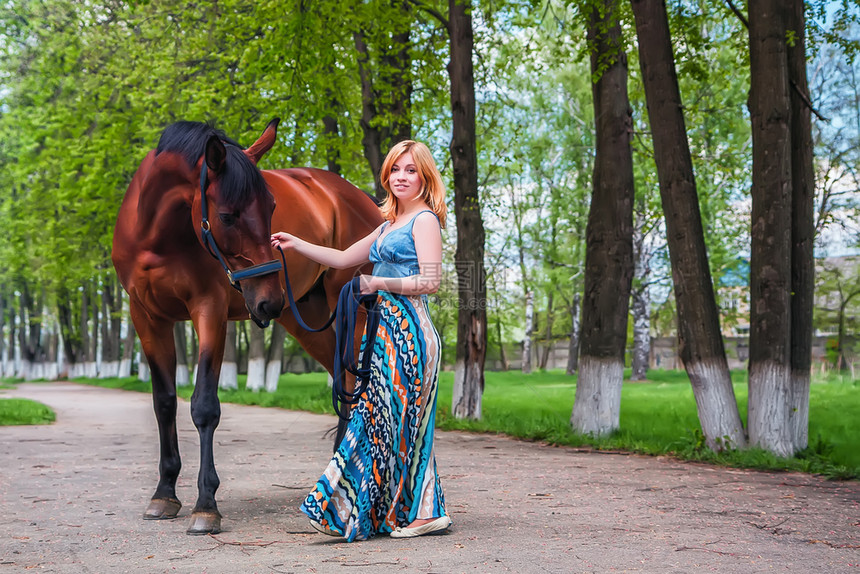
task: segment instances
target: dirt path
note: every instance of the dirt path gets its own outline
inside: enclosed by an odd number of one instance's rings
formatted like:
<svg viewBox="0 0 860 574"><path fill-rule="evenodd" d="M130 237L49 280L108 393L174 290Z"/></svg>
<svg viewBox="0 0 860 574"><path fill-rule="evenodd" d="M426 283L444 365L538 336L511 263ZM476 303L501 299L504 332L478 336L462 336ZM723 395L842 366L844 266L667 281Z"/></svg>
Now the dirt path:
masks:
<svg viewBox="0 0 860 574"><path fill-rule="evenodd" d="M490 436L445 432L437 433L437 459L454 525L448 534L408 540L379 538L350 545L314 532L296 508L329 459L330 443L322 434L334 424L334 417L226 404L216 438L216 462L221 481L218 497L226 531L215 537L191 537L183 533L196 496L197 442L187 403L181 403L178 416L184 468L179 481L179 496L185 505L178 520L157 522L140 519L157 480L157 436L149 395L64 383L23 384L0 395L31 398L49 405L58 412L55 425L0 428L0 573L26 571L74 573L318 573L411 572L436 573L725 572L860 573L860 483L829 482L805 475L747 472L639 456L589 454Z"/></svg>

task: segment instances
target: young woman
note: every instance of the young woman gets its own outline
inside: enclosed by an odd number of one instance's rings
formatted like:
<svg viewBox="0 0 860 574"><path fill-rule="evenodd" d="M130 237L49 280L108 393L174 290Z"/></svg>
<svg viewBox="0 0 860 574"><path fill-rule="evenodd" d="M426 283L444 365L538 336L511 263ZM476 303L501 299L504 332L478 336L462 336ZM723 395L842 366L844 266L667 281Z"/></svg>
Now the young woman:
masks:
<svg viewBox="0 0 860 574"><path fill-rule="evenodd" d="M386 221L372 233L342 251L312 244L284 232L272 234L272 246L292 250L331 268L353 267L369 260L375 264L372 275L361 277L361 293L377 292L381 321L377 333L366 333L364 352L373 352L370 381L365 393L353 407L344 439L323 474L301 507L317 530L352 541L366 539L380 533L389 533L394 538L405 538L446 530L452 522L446 514L443 493L436 469L433 444L439 362L441 358L440 339L429 317L426 295L437 291L441 280L442 232L446 219L445 189L428 147L412 140L395 144L384 161L379 178L388 195L380 209Z"/></svg>

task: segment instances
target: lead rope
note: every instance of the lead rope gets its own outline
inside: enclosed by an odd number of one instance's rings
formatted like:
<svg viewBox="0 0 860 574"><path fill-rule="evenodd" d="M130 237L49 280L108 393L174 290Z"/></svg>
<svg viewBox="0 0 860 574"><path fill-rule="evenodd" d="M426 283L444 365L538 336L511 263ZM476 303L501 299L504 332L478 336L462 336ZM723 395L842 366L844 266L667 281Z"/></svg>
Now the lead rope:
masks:
<svg viewBox="0 0 860 574"><path fill-rule="evenodd" d="M322 327L315 329L308 326L299 314L289 280L284 251L279 247L285 279L285 285L290 308L298 324L304 329L311 332L320 332L335 323L336 344L332 390L332 404L335 411L341 419L348 420L348 410L345 405L356 404L369 385L371 368L370 363L373 353L373 344L380 321L380 314L377 303L377 291L370 294L360 294L360 277L355 277L343 286L340 292L336 309ZM365 308L367 314L364 340L360 352L361 364L355 359L355 334L360 306ZM351 392L346 389L345 380L346 371L356 376L355 389Z"/></svg>

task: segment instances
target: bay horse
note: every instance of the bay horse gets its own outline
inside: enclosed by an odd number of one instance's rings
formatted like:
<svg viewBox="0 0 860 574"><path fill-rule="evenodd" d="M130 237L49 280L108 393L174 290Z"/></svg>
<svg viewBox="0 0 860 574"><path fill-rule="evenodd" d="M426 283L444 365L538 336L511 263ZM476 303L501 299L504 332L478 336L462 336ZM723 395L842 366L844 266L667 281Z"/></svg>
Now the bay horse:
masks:
<svg viewBox="0 0 860 574"><path fill-rule="evenodd" d="M131 317L151 370L153 404L160 438L159 482L143 516L146 520L175 518L182 506L174 491L181 465L176 426L176 359L172 326L178 321L191 320L199 340L198 374L191 400L191 414L200 438L200 467L198 473L198 496L187 531L190 535L221 532L221 517L214 495L220 483L214 464L213 435L221 417L217 390L225 343L227 321L251 318L262 329L276 318L310 355L332 373L335 353L335 335L332 328L318 333L302 330L292 312L285 312L284 277L270 243L271 229L288 231L317 244L344 249L382 224L381 213L369 196L334 173L308 168L261 170L256 165L276 141L278 119L272 120L255 143L245 150L219 130L202 123L182 121L165 128L156 149L148 153L133 176L118 213L113 239L112 260L118 276L129 296ZM356 269L331 270L294 253L285 254L298 312L310 326L322 325L335 307L341 287L354 276Z"/></svg>

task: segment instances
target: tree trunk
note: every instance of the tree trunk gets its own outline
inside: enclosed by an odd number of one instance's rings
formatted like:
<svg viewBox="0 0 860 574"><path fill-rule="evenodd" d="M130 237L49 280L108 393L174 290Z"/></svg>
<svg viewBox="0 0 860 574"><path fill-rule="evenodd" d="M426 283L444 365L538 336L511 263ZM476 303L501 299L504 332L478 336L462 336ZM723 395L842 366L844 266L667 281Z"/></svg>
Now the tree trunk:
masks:
<svg viewBox="0 0 860 574"><path fill-rule="evenodd" d="M133 368L133 362L135 350L136 338L136 331L129 315L126 326L127 330L123 344L122 353L118 375L121 378L131 377Z"/></svg>
<svg viewBox="0 0 860 574"><path fill-rule="evenodd" d="M750 442L780 456L791 456L794 452L790 420L790 362L791 322L790 318L792 189L790 107L784 3L777 0L758 0L749 3L749 28L751 85L748 105L751 117L753 146L750 305L750 342L748 426Z"/></svg>
<svg viewBox="0 0 860 574"><path fill-rule="evenodd" d="M53 327L46 338L44 379L49 380L57 380L60 378L61 356L58 349L59 343L59 334Z"/></svg>
<svg viewBox="0 0 860 574"><path fill-rule="evenodd" d="M20 328L18 333L21 352L21 376L26 380L45 379L45 359L46 355L42 340L43 331L42 326L43 318L42 314L44 293L41 293L38 299L34 299L27 284L23 282L20 289L20 301L19 312Z"/></svg>
<svg viewBox="0 0 860 574"><path fill-rule="evenodd" d="M327 86L325 89L325 98L329 111L322 119L323 127L323 139L325 151L327 170L340 175L341 167L339 160L341 146L340 143L341 137L337 118L343 107L331 87ZM325 67L327 72L330 77L334 77L334 66L330 64Z"/></svg>
<svg viewBox="0 0 860 574"><path fill-rule="evenodd" d="M510 365L506 355L503 337L502 327L501 320L496 319L495 323L499 348L500 366L501 370L506 371L510 370Z"/></svg>
<svg viewBox="0 0 860 574"><path fill-rule="evenodd" d="M224 389L238 389L238 380L237 343L237 335L236 322L232 321L228 321L226 331L225 347L220 376L219 381L219 388Z"/></svg>
<svg viewBox="0 0 860 574"><path fill-rule="evenodd" d="M30 333L29 322L27 312L31 305L29 291L24 284L20 290L18 311L19 315L18 319L20 327L18 333L18 345L21 350L20 373L17 375L25 380L32 380L33 360L34 351L30 348L28 337Z"/></svg>
<svg viewBox="0 0 860 574"><path fill-rule="evenodd" d="M532 372L532 350L534 326L534 306L533 295L529 290L526 294L525 311L525 324L523 344L521 369L523 373L527 374Z"/></svg>
<svg viewBox="0 0 860 574"><path fill-rule="evenodd" d="M269 392L275 392L278 388L279 379L281 372L281 368L284 351L284 344L286 336L286 330L280 323L274 322L273 325L270 345L267 360L265 376L265 389Z"/></svg>
<svg viewBox="0 0 860 574"><path fill-rule="evenodd" d="M580 334L581 327L580 318L581 294L577 293L573 295L573 301L570 308L571 322L571 328L568 351L568 358L566 370L566 375L573 375L577 372L579 360Z"/></svg>
<svg viewBox="0 0 860 574"><path fill-rule="evenodd" d="M190 384L188 360L187 357L187 339L185 322L178 322L174 324L174 337L176 357L176 386L184 386Z"/></svg>
<svg viewBox="0 0 860 574"><path fill-rule="evenodd" d="M236 330L236 360L238 372L243 372L247 373L247 350L249 346L248 328L248 321L240 321L235 324Z"/></svg>
<svg viewBox="0 0 860 574"><path fill-rule="evenodd" d="M89 344L87 348L87 355L85 365L86 376L90 378L94 378L98 377L98 356L99 334L102 316L100 317L98 304L95 295L95 286L89 285L90 295L90 303L89 308L91 312L90 317L90 329Z"/></svg>
<svg viewBox="0 0 860 574"><path fill-rule="evenodd" d="M553 312L553 304L554 298L551 290L547 298L547 314L545 334L544 338L545 346L540 361L539 368L544 371L547 367L550 354L551 354L553 341L552 340Z"/></svg>
<svg viewBox="0 0 860 574"><path fill-rule="evenodd" d="M736 448L745 446L746 441L732 385L719 324L719 318L708 261L692 163L688 143L665 6L663 0L633 0L633 6L639 40L640 60L654 144L655 156L672 268L673 284L677 308L679 356L689 376L696 401L702 431L710 449Z"/></svg>
<svg viewBox="0 0 860 574"><path fill-rule="evenodd" d="M650 315L649 311L650 297L647 287L640 286L633 289L632 294L633 338L633 344L631 381L643 381L647 379L647 373L649 365L650 349Z"/></svg>
<svg viewBox="0 0 860 574"><path fill-rule="evenodd" d="M606 0L592 7L588 16L588 41L591 48L591 71L597 79L592 85L596 129L593 189L587 225L581 349L578 380L571 420L572 429L581 434L606 435L617 429L619 424L629 301L633 271L632 246L632 221L634 186L631 143L632 129L631 111L627 93L627 58L624 52L617 3Z"/></svg>
<svg viewBox="0 0 860 574"><path fill-rule="evenodd" d="M815 230L813 145L811 127L811 111L800 94L810 100L806 66L804 1L792 0L788 9L786 27L796 35L794 45L787 48L789 81L795 89L790 90L791 122L792 206L791 235L792 246L791 261L791 341L790 345L791 391L789 402L789 414L794 451L800 451L808 446L809 393L812 362L811 353L813 329L814 279L815 266L813 249Z"/></svg>
<svg viewBox="0 0 860 574"><path fill-rule="evenodd" d="M120 350L120 335L122 300L121 289L115 276L104 281L102 288L102 315L104 319L101 324L101 332L102 364L99 374L100 378L118 377L119 372Z"/></svg>
<svg viewBox="0 0 860 574"><path fill-rule="evenodd" d="M10 359L9 369L6 376L13 377L17 376L17 343L17 331L19 327L16 324L16 316L14 306L14 302L10 299L9 320L8 347L8 352Z"/></svg>
<svg viewBox="0 0 860 574"><path fill-rule="evenodd" d="M8 348L4 336L6 320L6 298L4 294L0 292L0 377L7 377L8 353Z"/></svg>
<svg viewBox="0 0 860 574"><path fill-rule="evenodd" d="M266 365L265 330L251 326L250 330L248 356L248 365L246 387L247 390L259 391L265 388Z"/></svg>
<svg viewBox="0 0 860 574"><path fill-rule="evenodd" d="M649 364L650 348L650 296L647 283L650 275L649 252L646 242L646 231L645 196L641 194L636 200L633 240L634 276L631 299L633 322L633 344L631 381L645 381Z"/></svg>
<svg viewBox="0 0 860 574"><path fill-rule="evenodd" d="M452 413L457 418L481 419L481 402L484 385L483 371L486 353L487 335L486 300L486 279L484 269L484 247L485 235L479 201L475 111L476 107L472 59L473 51L473 36L470 6L466 0L449 0L450 61L448 67L450 79L453 133L450 147L453 168L455 217L457 225L457 246L455 258L458 277L458 331Z"/></svg>

